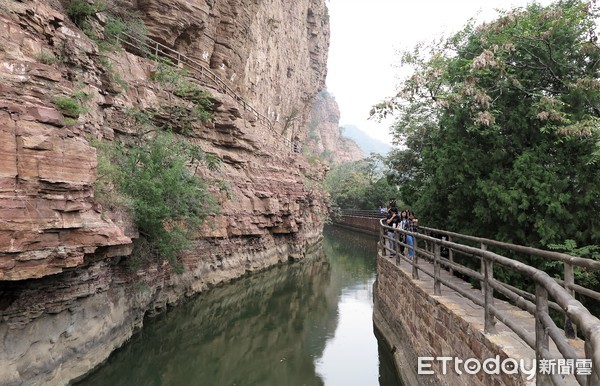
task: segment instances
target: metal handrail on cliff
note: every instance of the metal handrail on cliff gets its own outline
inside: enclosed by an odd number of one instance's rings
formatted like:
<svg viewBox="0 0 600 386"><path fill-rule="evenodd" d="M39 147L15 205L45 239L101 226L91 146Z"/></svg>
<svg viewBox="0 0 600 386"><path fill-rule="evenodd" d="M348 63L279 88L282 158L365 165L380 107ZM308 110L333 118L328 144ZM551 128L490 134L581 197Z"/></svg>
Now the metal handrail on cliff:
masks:
<svg viewBox="0 0 600 386"><path fill-rule="evenodd" d="M496 334L495 319L499 320L535 350L537 359L554 360L554 354L550 353L549 337L564 359L577 360L581 359L571 340L577 337L574 325L579 328L585 340L584 357L590 361L587 373L571 373L580 385L596 385L600 379L600 320L587 309L575 296L576 292L594 299L600 299L600 293L574 284L574 267L600 270L600 262L575 256L460 234L432 228L419 227L419 233L387 226L381 218L378 251L379 258L389 255L396 258L396 265L406 261L412 268L412 278L418 281L420 272L433 278L434 296L442 295L442 285L452 289L483 308L485 333ZM564 280L555 279L542 270L513 259L488 250L488 245L562 262L564 266ZM511 318L511 314L501 311L494 304L494 291L499 292L513 304L535 317L535 336L531 336L530 332ZM521 273L535 285L535 294L514 287L494 276L494 264ZM473 290L460 287L440 274L446 268L451 276L455 271L480 283L483 299L473 294ZM455 260L454 254L460 254L466 258L474 257L480 261L480 271L475 270ZM564 333L557 327L549 313L550 309L562 311L566 317ZM554 385L563 385L563 381L558 374L550 373L550 378ZM404 246L406 250L414 251L413 256L405 256L398 251L397 245ZM419 262L422 257L433 264L433 273ZM456 242L460 239L479 244L480 248ZM403 236L414 237L413 245L408 244Z"/></svg>
<svg viewBox="0 0 600 386"><path fill-rule="evenodd" d="M218 90L231 97L239 104L243 106L244 110L248 110L255 114L258 121L264 124L277 136L290 146L292 145L291 141L286 138L276 131L272 122L264 115L259 112L250 105L217 75L201 63L149 37L145 37L145 39L140 39L124 32L115 37L124 44L137 50L144 47L156 56L160 55L169 58L175 66L180 63L199 75L193 77L202 84L206 84L202 79L206 79L214 85ZM122 36L126 37L123 40ZM147 42L152 42L152 45Z"/></svg>

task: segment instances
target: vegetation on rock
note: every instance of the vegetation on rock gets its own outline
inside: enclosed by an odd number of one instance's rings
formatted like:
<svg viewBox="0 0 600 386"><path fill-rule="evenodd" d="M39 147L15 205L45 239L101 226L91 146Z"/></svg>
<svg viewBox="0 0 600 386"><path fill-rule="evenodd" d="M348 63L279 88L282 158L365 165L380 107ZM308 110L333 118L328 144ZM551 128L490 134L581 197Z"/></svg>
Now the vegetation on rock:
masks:
<svg viewBox="0 0 600 386"><path fill-rule="evenodd" d="M175 268L182 268L177 263L177 257L190 245L194 231L208 215L218 210L218 204L209 192L205 181L195 174L193 168L197 168L201 162L211 169L219 168L218 160L170 132L154 131L143 136L136 137L135 141L130 147L119 141L94 143L98 149L98 177L95 189L98 201L110 209L128 210L132 212L137 228L148 243L137 243L144 248L143 254L151 256L141 256L138 249L138 257L146 258L153 256L168 259Z"/></svg>
<svg viewBox="0 0 600 386"><path fill-rule="evenodd" d="M200 166L215 170L220 167L221 159L206 152L177 135L189 133L195 122L205 122L211 119L211 95L191 81L186 70L175 66L167 58L146 56L158 62L152 78L167 93L157 106L144 110L132 109L126 112L136 132L132 137L122 136L112 141L95 141L94 145L98 151L98 176L95 187L96 199L105 209L130 212L142 237L135 241L134 258L138 261L154 258L166 259L178 270L183 269L178 259L185 250L190 247L194 232L207 216L218 211L218 204L209 191L206 182L196 174ZM116 71L106 53L120 49L119 37L125 32L142 40L146 38L145 27L138 15L126 11L127 7L116 0L89 2L81 0L69 0L66 5L68 15L99 47L103 54L97 59L106 72L109 87L116 92L115 84L126 90L127 85ZM75 118L85 111L80 99L75 96L68 98L56 98L55 103L64 115Z"/></svg>

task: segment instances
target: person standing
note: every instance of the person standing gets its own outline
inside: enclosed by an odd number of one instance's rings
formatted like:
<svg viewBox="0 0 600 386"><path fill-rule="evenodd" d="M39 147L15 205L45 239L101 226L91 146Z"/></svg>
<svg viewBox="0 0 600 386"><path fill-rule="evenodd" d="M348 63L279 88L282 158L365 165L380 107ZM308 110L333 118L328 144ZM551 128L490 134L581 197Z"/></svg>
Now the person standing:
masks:
<svg viewBox="0 0 600 386"><path fill-rule="evenodd" d="M401 211L400 215L400 219L398 227L402 230L407 230L408 228L408 210L406 209ZM404 243L406 242L406 236L404 233L400 233L399 237L401 242ZM406 247L402 244L399 245L400 252L403 256L404 254L405 248Z"/></svg>
<svg viewBox="0 0 600 386"><path fill-rule="evenodd" d="M400 222L400 217L398 214L398 210L396 207L392 207L390 210L386 219L386 225L393 228L397 228ZM387 241L388 249L385 250L385 255L389 254L391 258L396 252L396 242L393 240L395 236L395 232L391 229L386 229L387 235L389 239Z"/></svg>
<svg viewBox="0 0 600 386"><path fill-rule="evenodd" d="M408 219L406 231L416 233L418 228L418 219L416 219L413 212L411 212ZM408 256L411 261L414 257L414 253L415 239L413 235L406 235L406 242L408 246Z"/></svg>

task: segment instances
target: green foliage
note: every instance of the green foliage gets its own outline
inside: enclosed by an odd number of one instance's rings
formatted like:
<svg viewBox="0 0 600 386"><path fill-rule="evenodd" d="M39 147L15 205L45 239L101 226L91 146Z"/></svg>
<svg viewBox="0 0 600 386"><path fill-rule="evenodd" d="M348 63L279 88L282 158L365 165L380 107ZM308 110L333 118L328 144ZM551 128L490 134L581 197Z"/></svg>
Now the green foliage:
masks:
<svg viewBox="0 0 600 386"><path fill-rule="evenodd" d="M112 208L130 208L140 233L146 238L147 244L143 243L145 250L152 255L168 259L175 268L181 268L176 259L183 251L191 246L192 232L200 225L207 215L217 211L217 204L208 191L205 183L189 169L189 164L193 166L207 158L205 153L170 133L157 131L137 142L134 146L128 147L118 142L107 144L95 144L98 149L98 177L96 186L97 198L102 204Z"/></svg>
<svg viewBox="0 0 600 386"><path fill-rule="evenodd" d="M582 247L578 247L576 241L572 239L567 239L564 243L554 244L549 244L548 248L555 250L574 256L593 259L594 260L600 260L600 245L587 245ZM574 271L576 283L585 287L590 288L600 289L600 273L595 271L582 268L575 268ZM561 262L560 265L559 269L563 267Z"/></svg>
<svg viewBox="0 0 600 386"><path fill-rule="evenodd" d="M190 81L189 74L186 69L177 67L172 64L170 60L162 58L156 58L160 61L152 75L153 80L157 81L168 94L168 98L159 106L156 117L160 116L164 118L162 121L154 120L157 125L165 129L181 133L185 133L192 129L194 121L209 122L212 118L210 111L213 105L210 94L196 84Z"/></svg>
<svg viewBox="0 0 600 386"><path fill-rule="evenodd" d="M35 59L44 64L51 65L55 64L61 61L60 60L60 59L55 56L51 51L44 49L43 49L36 55Z"/></svg>
<svg viewBox="0 0 600 386"><path fill-rule="evenodd" d="M122 19L110 16L109 16L106 23L104 27L104 32L107 36L107 39L114 39L114 38L127 30L127 27L125 23Z"/></svg>
<svg viewBox="0 0 600 386"><path fill-rule="evenodd" d="M376 209L379 204L386 205L390 197L395 197L399 194L395 185L390 185L385 177L384 177L376 156L372 156L366 159L334 166L328 173L325 182L325 188L331 197L332 204L339 207L345 208L371 210Z"/></svg>
<svg viewBox="0 0 600 386"><path fill-rule="evenodd" d="M67 127L73 126L77 124L77 120L69 117L65 117L64 120L65 126L69 126Z"/></svg>
<svg viewBox="0 0 600 386"><path fill-rule="evenodd" d="M147 41L147 29L140 15L132 10L124 10L115 5L106 9L107 17L106 22L103 28L103 40L98 41L99 47L101 51L113 51L121 46L118 38L122 38L124 33L128 35L132 36L141 41ZM140 51L146 48L139 47Z"/></svg>
<svg viewBox="0 0 600 386"><path fill-rule="evenodd" d="M109 15L107 18L106 24L104 26L104 39L102 40L96 39L100 51L106 51L113 52L116 48L120 48L120 44L118 38L121 34L127 30L127 26L125 22L120 18Z"/></svg>
<svg viewBox="0 0 600 386"><path fill-rule="evenodd" d="M86 0L69 0L67 6L66 11L69 18L78 26L83 29L87 29L88 19L96 14L100 9L99 3L95 2L91 3Z"/></svg>
<svg viewBox="0 0 600 386"><path fill-rule="evenodd" d="M289 115L284 116L283 119L283 127L281 133L282 136L286 136L287 132L293 125L297 120L299 115L299 110L296 108L294 108Z"/></svg>
<svg viewBox="0 0 600 386"><path fill-rule="evenodd" d="M62 114L68 117L74 118L78 118L82 114L86 113L87 109L83 106L83 102L87 101L89 99L88 95L81 91L77 91L73 96L69 97L58 97L54 99L54 103Z"/></svg>
<svg viewBox="0 0 600 386"><path fill-rule="evenodd" d="M105 56L100 56L98 60L104 69L108 82L104 87L106 91L117 94L123 90L127 90L129 86L126 81L121 78L121 74L117 71L109 58Z"/></svg>
<svg viewBox="0 0 600 386"><path fill-rule="evenodd" d="M123 144L117 141L112 142L92 140L90 144L97 149L97 176L94 189L95 200L101 204L103 208L112 211L117 211L131 213L133 209L132 199L121 189L119 184L121 179L125 177L121 168L121 164L125 162L127 151Z"/></svg>
<svg viewBox="0 0 600 386"><path fill-rule="evenodd" d="M376 106L373 113L381 117L391 113L396 114L395 139L406 146L405 150L393 152L385 162L393 171L388 178L400 186L401 196L417 211L422 222L432 226L537 247L572 239L581 245L596 245L600 240L600 219L600 170L594 162L599 151L600 85L600 49L596 43L595 23L597 16L583 1L558 1L546 7L533 4L524 9L509 11L493 22L476 28L470 24L452 37L432 43L429 47L419 46L404 55L402 62L414 68L414 73L404 81L395 97Z"/></svg>
<svg viewBox="0 0 600 386"><path fill-rule="evenodd" d="M600 245L586 245L582 247L578 247L576 241L572 239L566 239L563 243L551 244L548 245L549 248L555 250L574 256L596 260L600 260ZM600 291L600 272L589 269L574 267L574 273L575 283L582 286L596 291ZM552 261L543 261L542 270L558 272L555 276L562 279L562 275L564 263ZM579 299L585 307L589 309L592 314L597 315L600 313L600 302L594 300L580 295Z"/></svg>
<svg viewBox="0 0 600 386"><path fill-rule="evenodd" d="M104 52L108 51L111 52L121 47L118 39L124 32L142 41L147 40L147 31L144 23L139 13L125 2L118 0L98 0L94 1L80 0L64 0L66 3L65 7L68 16L89 38L97 43L100 51ZM102 27L103 20L96 16L101 13L105 15L106 21Z"/></svg>

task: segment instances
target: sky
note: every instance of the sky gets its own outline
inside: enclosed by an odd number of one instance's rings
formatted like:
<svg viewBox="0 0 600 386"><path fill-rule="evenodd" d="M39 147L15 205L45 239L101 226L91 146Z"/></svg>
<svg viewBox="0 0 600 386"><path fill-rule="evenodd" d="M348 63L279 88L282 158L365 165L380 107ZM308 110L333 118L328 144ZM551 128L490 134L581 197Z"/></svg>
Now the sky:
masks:
<svg viewBox="0 0 600 386"><path fill-rule="evenodd" d="M532 0L330 0L325 0L329 10L331 34L328 62L327 88L337 101L341 112L340 126L353 124L372 137L388 143L392 140L389 130L392 120L379 123L368 119L371 107L389 97L393 96L402 76L408 74L398 67L400 59L399 51L410 49L420 42L427 42L459 30L472 18L483 21L493 20L498 15L495 9L508 9L529 4ZM538 4L549 5L553 0L537 0Z"/></svg>

